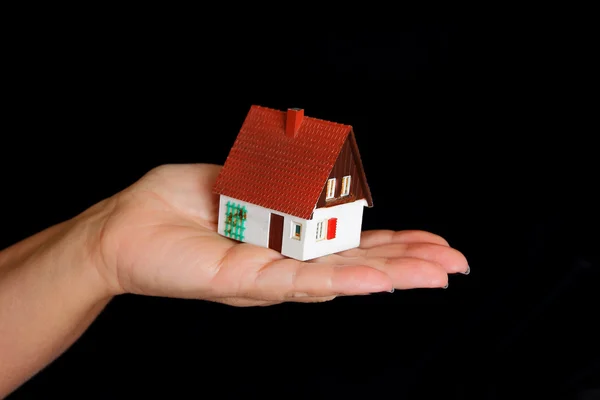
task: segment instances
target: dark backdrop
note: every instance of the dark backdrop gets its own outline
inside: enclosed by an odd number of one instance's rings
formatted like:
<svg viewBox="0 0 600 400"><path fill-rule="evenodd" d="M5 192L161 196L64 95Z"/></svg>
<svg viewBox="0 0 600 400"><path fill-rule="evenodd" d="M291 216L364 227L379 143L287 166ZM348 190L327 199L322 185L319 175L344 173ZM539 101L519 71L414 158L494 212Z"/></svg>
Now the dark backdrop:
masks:
<svg viewBox="0 0 600 400"><path fill-rule="evenodd" d="M183 392L198 398L345 398L350 397L494 399L534 393L547 398L570 398L599 387L594 380L600 373L597 339L598 261L590 194L597 182L589 172L595 152L579 137L581 120L572 112L574 97L561 95L567 75L556 66L549 42L503 37L489 30L468 29L449 23L399 23L396 31L345 30L292 35L200 32L177 25L171 28L75 31L54 27L46 32L20 33L27 45L13 49L10 102L3 132L2 247L73 215L134 182L151 168L164 163L223 162L252 103L280 109L304 107L306 115L353 125L376 206L365 213L364 228L425 229L441 235L467 256L473 272L468 276L452 276L448 289L398 291L394 293L338 299L329 303L240 309L199 301L123 296L116 298L82 338L63 356L16 392L11 399L61 397L110 398L171 392L172 398Z"/></svg>

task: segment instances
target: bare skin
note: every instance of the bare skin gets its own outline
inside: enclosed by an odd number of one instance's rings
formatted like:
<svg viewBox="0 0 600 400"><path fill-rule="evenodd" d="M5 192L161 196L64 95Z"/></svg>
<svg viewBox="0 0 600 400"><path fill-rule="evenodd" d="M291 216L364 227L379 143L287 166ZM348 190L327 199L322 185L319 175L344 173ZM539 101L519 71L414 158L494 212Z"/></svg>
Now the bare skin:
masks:
<svg viewBox="0 0 600 400"><path fill-rule="evenodd" d="M385 230L364 232L359 248L305 262L289 259L272 250L234 241L216 234L218 198L210 192L221 166L206 164L162 166L151 171L133 185L72 219L24 240L0 252L0 398L4 397L55 359L77 340L113 297L125 293L206 300L236 306L264 306L287 302L324 302L343 295L356 295L412 288L437 288L447 286L448 274L468 272L468 264L464 256L439 236L423 231L393 231Z"/></svg>

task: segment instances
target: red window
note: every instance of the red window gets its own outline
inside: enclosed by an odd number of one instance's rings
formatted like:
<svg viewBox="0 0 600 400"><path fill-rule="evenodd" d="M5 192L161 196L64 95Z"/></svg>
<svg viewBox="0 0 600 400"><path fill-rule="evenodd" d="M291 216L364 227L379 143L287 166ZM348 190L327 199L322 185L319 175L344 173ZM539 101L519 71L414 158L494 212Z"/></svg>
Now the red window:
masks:
<svg viewBox="0 0 600 400"><path fill-rule="evenodd" d="M328 240L334 239L336 236L337 222L337 218L332 218L328 220L327 237Z"/></svg>

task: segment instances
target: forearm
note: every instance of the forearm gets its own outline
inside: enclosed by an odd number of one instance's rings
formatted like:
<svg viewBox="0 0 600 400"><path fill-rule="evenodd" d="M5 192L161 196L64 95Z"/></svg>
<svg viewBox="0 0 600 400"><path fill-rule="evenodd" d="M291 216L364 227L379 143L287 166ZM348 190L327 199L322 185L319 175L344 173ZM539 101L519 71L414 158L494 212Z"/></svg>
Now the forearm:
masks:
<svg viewBox="0 0 600 400"><path fill-rule="evenodd" d="M71 220L48 229L0 252L0 399L5 396L56 358L77 340L110 300L111 296L88 255L87 244L89 231L94 228L94 215L83 219L79 218Z"/></svg>

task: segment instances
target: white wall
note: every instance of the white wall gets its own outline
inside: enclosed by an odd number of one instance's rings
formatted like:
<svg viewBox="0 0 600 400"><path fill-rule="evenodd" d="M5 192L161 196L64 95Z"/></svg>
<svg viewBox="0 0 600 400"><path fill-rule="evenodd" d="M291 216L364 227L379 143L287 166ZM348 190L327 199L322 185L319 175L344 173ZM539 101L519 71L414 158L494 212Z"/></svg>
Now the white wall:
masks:
<svg viewBox="0 0 600 400"><path fill-rule="evenodd" d="M283 233L282 254L288 257L294 258L299 260L303 260L304 243L307 237L307 231L310 221L302 219L285 214L284 214L284 228ZM299 240L292 238L292 221L298 223L302 224L301 240Z"/></svg>
<svg viewBox="0 0 600 400"><path fill-rule="evenodd" d="M232 198L221 194L220 201L218 227L218 233L224 236L224 229L225 225L224 220L227 202L229 201L246 207L247 211L247 219L245 224L246 228L244 234L244 242L267 248L269 243L269 229L271 210ZM292 258L301 259L302 257L304 238L306 237L307 221L290 215L278 212L273 212L284 217L282 248L282 254ZM302 223L303 229L301 240L292 239L292 221Z"/></svg>
<svg viewBox="0 0 600 400"><path fill-rule="evenodd" d="M353 202L326 208L321 208L314 211L313 220L309 221L309 228L305 241L305 245L302 259L307 260L342 251L358 247L360 243L364 207L367 206L367 202L363 200ZM336 238L329 240L326 239L318 241L316 239L317 222L330 218L337 218L337 223Z"/></svg>
<svg viewBox="0 0 600 400"><path fill-rule="evenodd" d="M356 202L315 210L313 220L304 220L284 213L274 212L284 217L282 248L282 255L300 260L307 260L360 246L363 211L367 201L362 200ZM228 201L247 207L247 213L246 228L244 232L244 242L267 248L269 241L269 227L271 210L235 199L231 197L220 195L220 203L218 225L218 233L224 235L226 205ZM337 234L335 239L318 241L316 239L317 222L329 218L337 218ZM301 223L303 228L301 240L292 239L292 222Z"/></svg>
<svg viewBox="0 0 600 400"><path fill-rule="evenodd" d="M225 221L224 221L227 208L227 202L230 201L241 206L245 206L247 210L247 219L245 224L246 228L244 234L244 242L264 247L268 247L268 236L269 230L270 212L264 208L257 206L226 196L221 195L220 199L218 227L218 233L224 236Z"/></svg>

